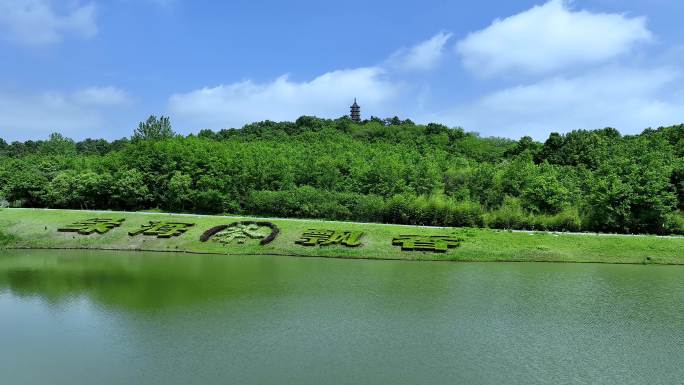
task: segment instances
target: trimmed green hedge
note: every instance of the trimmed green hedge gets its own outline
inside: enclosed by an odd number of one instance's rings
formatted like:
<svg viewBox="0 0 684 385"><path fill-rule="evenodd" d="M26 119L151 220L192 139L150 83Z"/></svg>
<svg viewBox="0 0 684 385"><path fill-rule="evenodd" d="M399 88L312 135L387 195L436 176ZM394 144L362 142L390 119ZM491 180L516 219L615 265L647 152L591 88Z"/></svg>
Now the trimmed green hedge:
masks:
<svg viewBox="0 0 684 385"><path fill-rule="evenodd" d="M169 238L182 235L191 227L196 223L168 221L149 221L148 225L142 225L139 229L127 232L129 236L136 236L140 234L148 236L155 236L158 238Z"/></svg>
<svg viewBox="0 0 684 385"><path fill-rule="evenodd" d="M271 229L271 233L267 236L261 239L259 243L262 245L268 244L274 240L280 232L280 229L274 224L270 222L262 221L240 221L225 225L221 225L213 227L204 232L200 237L200 242L205 242L218 233L231 227L242 225L256 225L260 227L267 227Z"/></svg>

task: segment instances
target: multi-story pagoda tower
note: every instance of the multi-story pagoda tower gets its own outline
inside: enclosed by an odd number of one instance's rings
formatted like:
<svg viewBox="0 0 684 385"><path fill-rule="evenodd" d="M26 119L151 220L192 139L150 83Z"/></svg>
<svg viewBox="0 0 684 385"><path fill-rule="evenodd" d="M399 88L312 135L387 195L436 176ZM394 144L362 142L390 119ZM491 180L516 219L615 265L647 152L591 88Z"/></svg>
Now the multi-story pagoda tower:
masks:
<svg viewBox="0 0 684 385"><path fill-rule="evenodd" d="M351 112L350 116L352 121L357 122L361 122L360 107L357 103L355 97L353 105L352 104L350 108Z"/></svg>

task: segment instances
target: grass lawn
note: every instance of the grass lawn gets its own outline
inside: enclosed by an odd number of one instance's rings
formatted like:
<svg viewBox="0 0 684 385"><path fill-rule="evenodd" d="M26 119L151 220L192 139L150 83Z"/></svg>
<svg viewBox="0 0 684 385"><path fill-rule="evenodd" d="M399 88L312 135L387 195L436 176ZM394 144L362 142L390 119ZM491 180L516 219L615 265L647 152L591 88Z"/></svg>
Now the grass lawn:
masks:
<svg viewBox="0 0 684 385"><path fill-rule="evenodd" d="M159 213L105 212L68 210L2 209L0 213L0 248L69 248L190 252L220 254L256 254L383 259L474 261L527 261L684 264L684 237L627 236L512 232L499 230L460 228L442 228L337 222L329 221L276 219L270 220L280 228L280 233L274 241L261 247L256 241L226 245L215 242L199 242L200 234L214 226L252 218L240 217L179 215ZM455 235L463 239L461 246L444 253L402 251L400 247L391 245L393 237L406 234L435 235ZM363 231L362 245L355 248L340 246L302 246L294 243L308 229L346 230ZM142 235L129 236L128 232L136 229L152 220L167 220L196 223L187 232L179 236L165 239ZM126 218L122 225L102 235L57 232L58 228L93 217Z"/></svg>

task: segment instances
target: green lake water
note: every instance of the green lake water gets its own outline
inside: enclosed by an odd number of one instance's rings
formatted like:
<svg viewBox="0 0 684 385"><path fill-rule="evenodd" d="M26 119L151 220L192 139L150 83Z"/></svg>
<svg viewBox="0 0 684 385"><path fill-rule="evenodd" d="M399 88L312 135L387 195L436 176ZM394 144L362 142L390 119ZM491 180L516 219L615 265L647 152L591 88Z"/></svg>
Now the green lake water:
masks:
<svg viewBox="0 0 684 385"><path fill-rule="evenodd" d="M50 384L446 384L684 384L684 267L578 264L406 262L253 256L230 257L156 253L16 251L0 253L0 385Z"/></svg>

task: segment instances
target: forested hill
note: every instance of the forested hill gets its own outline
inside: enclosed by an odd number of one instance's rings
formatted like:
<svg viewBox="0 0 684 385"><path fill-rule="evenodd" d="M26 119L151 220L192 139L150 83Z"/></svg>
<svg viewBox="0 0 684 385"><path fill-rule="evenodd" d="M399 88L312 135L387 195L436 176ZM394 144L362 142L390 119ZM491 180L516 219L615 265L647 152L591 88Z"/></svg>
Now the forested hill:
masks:
<svg viewBox="0 0 684 385"><path fill-rule="evenodd" d="M301 117L295 122L261 122L219 132L205 131L184 137L173 134L168 118L150 118L136 129L132 137L111 142L88 139L78 143L54 133L49 140L7 143L0 139L0 204L31 207L139 210L154 208L171 211L207 213L232 213L429 225L640 233L684 233L684 125L646 130L637 136L622 136L616 129L580 130L561 135L553 133L543 144L526 137L517 141L500 138L487 138L438 124L418 125L402 119L373 119L357 124L345 118L335 120Z"/></svg>

